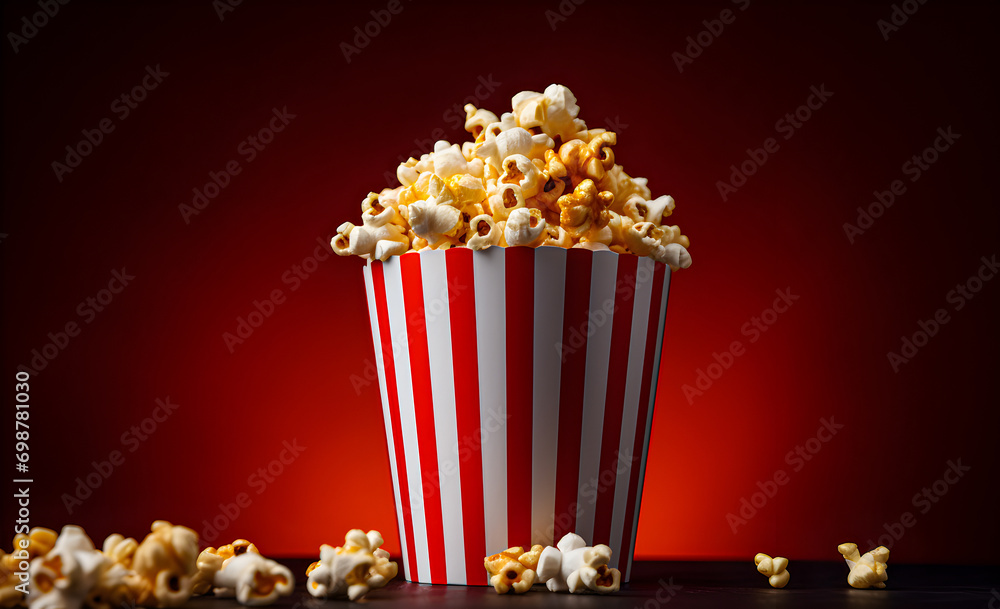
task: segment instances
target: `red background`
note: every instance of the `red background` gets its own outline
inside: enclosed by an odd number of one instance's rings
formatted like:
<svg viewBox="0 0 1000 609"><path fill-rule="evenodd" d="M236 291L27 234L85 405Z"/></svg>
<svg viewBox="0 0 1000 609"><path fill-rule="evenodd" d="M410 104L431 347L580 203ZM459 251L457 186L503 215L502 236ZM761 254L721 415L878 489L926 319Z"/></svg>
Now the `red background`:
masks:
<svg viewBox="0 0 1000 609"><path fill-rule="evenodd" d="M832 559L840 542L875 540L909 511L915 520L892 545L893 562L996 562L997 524L997 279L957 312L945 298L998 250L995 181L998 100L991 54L997 7L927 2L885 41L876 21L891 18L891 2L815 7L757 2L659 6L588 0L552 28L545 12L561 10L558 1L491 5L408 3L348 64L339 46L386 4L282 4L246 1L220 19L211 3L136 5L68 4L15 53L8 39L4 52L3 317L4 488L12 475L14 372L70 321L83 329L31 382L32 524L54 527L78 522L98 539L115 530L139 537L155 517L199 529L244 492L251 500L213 542L247 536L272 555L312 555L352 527L380 528L394 554L399 547L376 382L354 388L373 358L359 259L322 260L294 292L283 279L345 220L356 221L366 192L381 189L401 156L429 148L436 129L455 142L467 135L446 112L487 80L499 83L480 104L500 114L514 93L560 82L574 90L589 126L620 125L616 157L631 175L648 176L654 195L673 194L679 205L673 217L692 238L693 268L674 275L637 547L639 557L749 557L761 551L797 559ZM109 454L167 396L180 407L69 515L61 498ZM852 246L842 226L898 178L908 189ZM895 374L886 356L940 308L949 309L950 321ZM107 116L116 128L60 183L50 165ZM177 209L233 158L243 170L187 225ZM716 185L770 136L780 148L726 201ZM232 354L222 337L277 288L286 299ZM900 167L950 125L961 137L914 183ZM686 399L682 389L737 339L747 350L701 395ZM752 345L740 329L787 287L800 298ZM109 107L157 64L170 75L123 121ZM122 267L136 279L88 324L76 310ZM780 469L790 478L735 534L726 518ZM682 72L672 58L727 7L737 16ZM236 149L283 107L296 116L250 164ZM784 456L814 436L823 416L845 426L797 472ZM924 513L911 500L958 459L971 469ZM806 102L812 85L834 94L786 141L775 122ZM284 440L307 448L264 488L248 477L280 456ZM17 29L37 4L4 4L4 33ZM0 501L4 536L12 535L13 500Z"/></svg>

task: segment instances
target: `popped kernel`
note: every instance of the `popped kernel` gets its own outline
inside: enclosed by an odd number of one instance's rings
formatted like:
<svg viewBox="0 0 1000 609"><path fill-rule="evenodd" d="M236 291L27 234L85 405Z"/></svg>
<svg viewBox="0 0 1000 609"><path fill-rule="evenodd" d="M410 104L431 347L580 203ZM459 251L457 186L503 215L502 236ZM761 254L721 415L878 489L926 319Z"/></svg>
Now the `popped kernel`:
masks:
<svg viewBox="0 0 1000 609"><path fill-rule="evenodd" d="M783 557L777 557L771 558L768 554L758 553L754 559L758 572L768 577L769 585L774 588L782 588L786 586L791 576L787 570L788 563L788 559Z"/></svg>

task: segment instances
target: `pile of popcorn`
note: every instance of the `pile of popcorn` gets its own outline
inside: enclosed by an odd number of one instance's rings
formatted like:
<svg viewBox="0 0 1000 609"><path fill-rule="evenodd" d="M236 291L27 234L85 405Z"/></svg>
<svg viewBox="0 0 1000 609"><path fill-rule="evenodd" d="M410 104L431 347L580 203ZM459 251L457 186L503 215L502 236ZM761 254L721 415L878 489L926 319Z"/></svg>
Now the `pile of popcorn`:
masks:
<svg viewBox="0 0 1000 609"><path fill-rule="evenodd" d="M165 521L154 521L150 532L141 543L118 534L109 535L100 550L79 526L66 525L58 535L53 530L37 527L14 538L14 549L10 554L0 553L0 607L26 606L30 609L118 609L122 607L175 607L183 604L193 595L200 595L212 590L216 596L234 597L243 605L266 605L292 593L295 581L288 568L261 555L252 543L242 539L221 548L207 548L200 553L197 532Z"/></svg>
<svg viewBox="0 0 1000 609"><path fill-rule="evenodd" d="M690 267L689 240L678 227L664 224L674 209L674 198L664 195L653 200L645 178L631 178L615 160L616 133L602 129L589 129L580 118L575 96L565 86L552 84L542 93L526 91L512 97L512 111L499 116L468 103L465 127L475 138L460 145L438 140L432 152L399 164L396 174L402 186L367 195L362 203L362 225L346 222L339 227L331 245L337 254L382 260L411 251L463 247L480 250L493 246L552 246L604 250L649 257L677 269Z"/></svg>

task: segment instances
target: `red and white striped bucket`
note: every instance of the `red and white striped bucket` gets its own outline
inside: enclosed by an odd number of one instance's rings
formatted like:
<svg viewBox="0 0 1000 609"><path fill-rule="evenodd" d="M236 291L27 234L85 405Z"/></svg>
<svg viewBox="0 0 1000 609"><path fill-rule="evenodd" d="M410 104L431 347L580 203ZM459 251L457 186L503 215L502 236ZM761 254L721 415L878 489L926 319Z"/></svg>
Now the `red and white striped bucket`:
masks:
<svg viewBox="0 0 1000 609"><path fill-rule="evenodd" d="M649 438L670 276L669 267L646 258L585 249L496 247L478 252L466 248L408 253L385 262L370 262L364 270L406 579L433 584L487 584L483 558L512 546L548 545L570 531L593 543L607 543L613 551L612 562L629 580Z"/></svg>

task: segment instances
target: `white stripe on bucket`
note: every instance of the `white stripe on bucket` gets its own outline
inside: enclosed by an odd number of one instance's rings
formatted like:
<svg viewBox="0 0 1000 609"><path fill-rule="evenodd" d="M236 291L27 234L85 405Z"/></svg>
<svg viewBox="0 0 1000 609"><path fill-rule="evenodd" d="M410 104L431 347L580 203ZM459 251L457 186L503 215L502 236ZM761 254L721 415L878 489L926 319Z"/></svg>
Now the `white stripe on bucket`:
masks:
<svg viewBox="0 0 1000 609"><path fill-rule="evenodd" d="M429 552L423 498L422 481L410 364L406 323L406 307L404 303L400 261L398 257L383 264L387 297L387 307L390 326L397 384L400 420L403 438L410 507L414 535L413 548L417 574L414 580L429 577L430 571Z"/></svg>
<svg viewBox="0 0 1000 609"><path fill-rule="evenodd" d="M376 361L376 365L386 433L392 481L395 497L400 497L399 480L388 398L380 331L378 320L377 307L375 299L373 280L369 262L364 269L364 274ZM408 541L406 537L401 502L395 501L397 519L401 550L405 557L408 553Z"/></svg>
<svg viewBox="0 0 1000 609"><path fill-rule="evenodd" d="M622 421L618 452L618 469L616 478L613 509L610 534L610 544L614 563L620 555L629 495L631 468L637 465L633 446L638 415L649 312L651 302L654 273L654 262L646 257L639 259L636 271L636 283L633 298L632 329L631 329Z"/></svg>
<svg viewBox="0 0 1000 609"><path fill-rule="evenodd" d="M460 475L460 464L450 317L447 274L444 250L436 250L420 256L425 318L428 340L428 350L437 450L439 490L442 512L447 579L451 583L466 584L466 573Z"/></svg>
<svg viewBox="0 0 1000 609"><path fill-rule="evenodd" d="M630 577L640 512L640 501L642 494L646 469L651 427L659 372L664 330L666 308L671 276L671 271L669 267L664 270L664 279L662 289L656 342L650 387L648 412L641 455L641 467L639 475L630 548L628 548L628 564L623 578L627 581Z"/></svg>
<svg viewBox="0 0 1000 609"><path fill-rule="evenodd" d="M592 540L594 525L600 473L600 461L609 364L613 324L613 313L618 255L612 252L597 251L593 256L589 325L586 331L588 338L585 370L582 421L576 533L588 541Z"/></svg>
<svg viewBox="0 0 1000 609"><path fill-rule="evenodd" d="M558 443L558 428L564 307L567 249L552 247L542 247L535 250L534 289L533 397L532 446L532 481L531 516L532 538L523 543L532 544L553 545Z"/></svg>
<svg viewBox="0 0 1000 609"><path fill-rule="evenodd" d="M507 477L509 473L506 450L506 341L505 248L495 247L476 253L473 259L475 283L476 328L462 329L469 332L477 331L477 345L480 380L480 413L482 438L484 513L486 525L486 550L488 555L507 549Z"/></svg>

